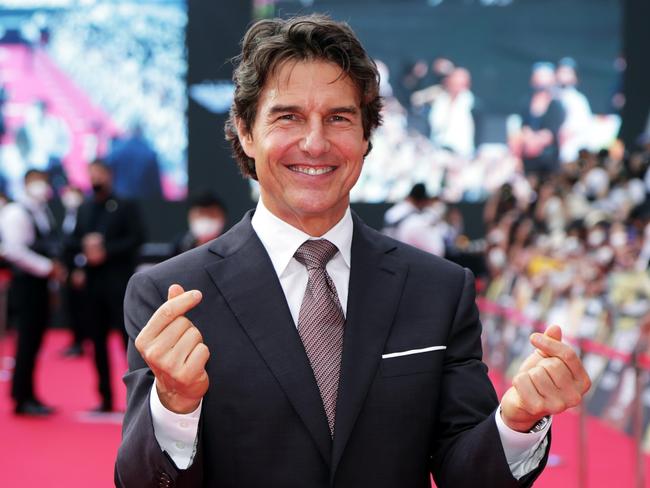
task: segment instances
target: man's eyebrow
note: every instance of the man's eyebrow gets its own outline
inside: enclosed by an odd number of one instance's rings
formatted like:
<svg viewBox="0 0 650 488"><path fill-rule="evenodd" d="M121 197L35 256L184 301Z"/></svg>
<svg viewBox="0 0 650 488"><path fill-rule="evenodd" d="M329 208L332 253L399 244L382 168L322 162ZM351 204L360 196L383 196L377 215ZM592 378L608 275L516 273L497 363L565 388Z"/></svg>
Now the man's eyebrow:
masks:
<svg viewBox="0 0 650 488"><path fill-rule="evenodd" d="M335 107L328 111L331 113L347 113L352 115L356 115L359 111L357 107L353 106L344 106L340 107Z"/></svg>
<svg viewBox="0 0 650 488"><path fill-rule="evenodd" d="M273 105L269 110L269 115L288 112L298 112L302 110L301 106L295 105ZM357 107L351 105L349 106L334 107L328 110L328 113L346 113L356 115L359 111Z"/></svg>
<svg viewBox="0 0 650 488"><path fill-rule="evenodd" d="M269 113L271 115L279 113L300 111L301 110L299 106L297 105L275 105L270 108Z"/></svg>

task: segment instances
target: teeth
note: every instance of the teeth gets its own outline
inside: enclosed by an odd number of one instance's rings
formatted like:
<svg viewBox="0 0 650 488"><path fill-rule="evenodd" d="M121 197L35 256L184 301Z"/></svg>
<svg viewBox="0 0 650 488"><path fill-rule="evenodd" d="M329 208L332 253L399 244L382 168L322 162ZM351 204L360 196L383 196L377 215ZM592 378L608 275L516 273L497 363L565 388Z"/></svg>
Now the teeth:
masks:
<svg viewBox="0 0 650 488"><path fill-rule="evenodd" d="M326 167L316 168L308 166L291 166L290 168L294 171L310 175L320 175L328 173L333 171L334 167Z"/></svg>

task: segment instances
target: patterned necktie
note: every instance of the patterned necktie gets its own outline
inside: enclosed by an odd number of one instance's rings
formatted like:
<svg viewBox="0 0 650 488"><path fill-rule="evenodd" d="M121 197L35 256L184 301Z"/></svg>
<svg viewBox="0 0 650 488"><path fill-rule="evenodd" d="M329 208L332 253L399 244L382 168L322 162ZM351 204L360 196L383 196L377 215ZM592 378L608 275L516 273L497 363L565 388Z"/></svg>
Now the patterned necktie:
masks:
<svg viewBox="0 0 650 488"><path fill-rule="evenodd" d="M320 391L332 437L334 428L345 319L334 284L325 269L326 264L338 251L335 245L325 239L309 240L302 244L295 254L295 258L308 269L308 281L298 318L298 331L304 346Z"/></svg>

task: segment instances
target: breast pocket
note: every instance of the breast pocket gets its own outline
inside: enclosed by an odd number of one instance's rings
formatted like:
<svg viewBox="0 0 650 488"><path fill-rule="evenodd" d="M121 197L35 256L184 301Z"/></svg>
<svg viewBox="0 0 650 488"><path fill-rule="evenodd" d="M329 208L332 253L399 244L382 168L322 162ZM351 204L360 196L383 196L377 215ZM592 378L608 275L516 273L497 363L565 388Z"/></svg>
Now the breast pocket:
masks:
<svg viewBox="0 0 650 488"><path fill-rule="evenodd" d="M425 349L383 354L380 367L381 375L385 377L396 376L401 376L419 373L424 373L432 371L443 359L446 347L444 346L434 346Z"/></svg>

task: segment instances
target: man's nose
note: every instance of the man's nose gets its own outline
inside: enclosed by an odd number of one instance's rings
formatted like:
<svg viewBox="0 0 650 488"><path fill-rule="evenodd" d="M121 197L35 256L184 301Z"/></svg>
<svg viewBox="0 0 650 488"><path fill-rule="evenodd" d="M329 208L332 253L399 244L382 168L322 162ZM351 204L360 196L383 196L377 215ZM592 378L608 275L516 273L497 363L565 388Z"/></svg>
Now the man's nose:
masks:
<svg viewBox="0 0 650 488"><path fill-rule="evenodd" d="M324 126L321 120L311 120L306 126L304 134L298 147L312 157L317 157L328 152L330 148L330 143L327 137Z"/></svg>

